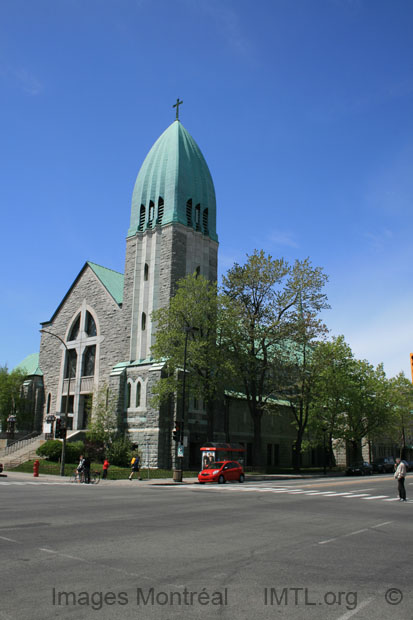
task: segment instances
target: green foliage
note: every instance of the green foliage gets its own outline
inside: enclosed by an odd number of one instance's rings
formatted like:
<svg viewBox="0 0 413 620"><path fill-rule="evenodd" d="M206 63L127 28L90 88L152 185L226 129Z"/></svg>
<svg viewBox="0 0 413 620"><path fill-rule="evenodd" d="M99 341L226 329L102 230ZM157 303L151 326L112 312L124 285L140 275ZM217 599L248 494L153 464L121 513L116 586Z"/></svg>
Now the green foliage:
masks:
<svg viewBox="0 0 413 620"><path fill-rule="evenodd" d="M19 369L9 372L6 365L0 368L0 420L2 429L7 431L7 419L10 414L14 414L17 418L16 425L16 430L25 429L30 421L25 414L24 400L21 394L22 386L26 376L25 372Z"/></svg>
<svg viewBox="0 0 413 620"><path fill-rule="evenodd" d="M400 450L399 454L400 458L406 458L407 447L413 445L413 386L410 380L406 378L402 371L395 377L389 380L389 390L391 405L391 411L389 423L386 433L389 438L400 446Z"/></svg>
<svg viewBox="0 0 413 620"><path fill-rule="evenodd" d="M62 441L56 440L48 440L37 449L36 454L49 460L57 463L61 457L62 445ZM73 462L78 461L80 456L85 450L83 442L79 441L75 442L67 442L65 452L65 462Z"/></svg>
<svg viewBox="0 0 413 620"><path fill-rule="evenodd" d="M100 445L106 451L117 435L118 431L116 412L116 398L106 385L94 392L90 411L88 411L90 421L86 437L89 442L95 445L96 450Z"/></svg>
<svg viewBox="0 0 413 620"><path fill-rule="evenodd" d="M122 467L127 467L130 463L133 454L137 453L135 449L134 451L133 445L128 438L123 437L119 437L114 440L108 448L105 456L109 461L112 465L116 465Z"/></svg>
<svg viewBox="0 0 413 620"><path fill-rule="evenodd" d="M351 459L361 459L361 442L385 432L392 422L393 402L397 395L397 388L392 395L391 384L386 377L382 365L375 368L365 360L359 360L355 358L350 347L345 341L343 335L329 341L318 343L313 352L312 360L315 376L313 407L313 418L311 422L311 428L316 440L320 442L324 428L327 437L330 457L332 457L332 440L337 439L349 443L353 452Z"/></svg>
<svg viewBox="0 0 413 620"><path fill-rule="evenodd" d="M165 360L165 376L160 380L155 388L156 404L182 391L182 375L178 371L183 369L185 362L187 372L185 377L187 394L203 400L206 405L208 424L208 438L212 441L214 402L231 373L232 369L222 346L217 346L217 339L221 333L221 320L222 316L221 299L217 294L217 286L201 276L189 275L178 282L177 292L170 302L169 307L160 309L152 313L152 319L157 325L156 341L151 351L153 358Z"/></svg>
<svg viewBox="0 0 413 620"><path fill-rule="evenodd" d="M314 268L308 259L297 261L291 266L283 258L275 259L261 251L255 251L242 267L236 263L223 279L227 327L224 331L227 347L232 353L232 360L241 383L240 388L245 392L254 427L254 464L262 463L261 436L261 419L271 400L282 393L284 398L290 398L297 428L296 452L300 455L303 436L308 420L309 397L307 374L308 351L314 339L326 331L318 316L319 311L328 307L326 296L321 291L328 278L320 268Z"/></svg>
<svg viewBox="0 0 413 620"><path fill-rule="evenodd" d="M36 454L40 456L56 462L60 459L61 455L62 447L62 442L58 440L48 440L43 444L36 450Z"/></svg>

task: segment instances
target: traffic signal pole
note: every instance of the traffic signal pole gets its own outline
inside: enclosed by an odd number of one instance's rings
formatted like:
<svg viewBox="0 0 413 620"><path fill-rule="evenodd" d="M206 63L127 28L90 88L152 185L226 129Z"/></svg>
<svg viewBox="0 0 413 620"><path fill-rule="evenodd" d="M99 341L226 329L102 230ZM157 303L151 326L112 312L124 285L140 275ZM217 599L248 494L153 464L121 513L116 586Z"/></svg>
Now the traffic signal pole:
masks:
<svg viewBox="0 0 413 620"><path fill-rule="evenodd" d="M69 359L68 348L66 344L62 338L56 334L41 328L40 332L48 334L58 339L63 345L65 347L67 364L69 364L68 381L68 389L66 394L65 411L64 422L64 426L60 428L60 431L62 439L61 463L60 470L60 475L63 476L65 475L65 464L66 442L67 431L68 415L68 407L70 395L70 390L71 372ZM64 386L64 379L63 384Z"/></svg>

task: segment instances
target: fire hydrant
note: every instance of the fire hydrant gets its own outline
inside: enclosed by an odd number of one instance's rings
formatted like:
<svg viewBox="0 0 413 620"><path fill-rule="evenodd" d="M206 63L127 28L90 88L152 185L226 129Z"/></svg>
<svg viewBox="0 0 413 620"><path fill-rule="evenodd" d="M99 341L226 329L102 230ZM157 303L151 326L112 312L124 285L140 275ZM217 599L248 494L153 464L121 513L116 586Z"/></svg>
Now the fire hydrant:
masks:
<svg viewBox="0 0 413 620"><path fill-rule="evenodd" d="M39 475L39 460L35 460L33 466L33 475L34 477L38 477Z"/></svg>

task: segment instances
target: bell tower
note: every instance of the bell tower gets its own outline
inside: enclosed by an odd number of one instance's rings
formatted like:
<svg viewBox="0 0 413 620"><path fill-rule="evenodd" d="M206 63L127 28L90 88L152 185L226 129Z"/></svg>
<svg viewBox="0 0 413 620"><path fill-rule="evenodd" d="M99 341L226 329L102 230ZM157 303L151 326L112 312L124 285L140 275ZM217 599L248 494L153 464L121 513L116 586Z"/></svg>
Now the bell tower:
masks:
<svg viewBox="0 0 413 620"><path fill-rule="evenodd" d="M155 329L151 321L151 314L153 310L168 304L175 291L177 281L190 273L196 272L213 281L217 280L217 262L218 240L216 232L216 205L214 185L206 162L197 144L178 119L177 103L177 118L156 141L145 159L137 177L132 198L130 226L128 231L125 270L123 308L127 332L125 336L126 345L125 358L132 362L151 362L150 350L155 338Z"/></svg>

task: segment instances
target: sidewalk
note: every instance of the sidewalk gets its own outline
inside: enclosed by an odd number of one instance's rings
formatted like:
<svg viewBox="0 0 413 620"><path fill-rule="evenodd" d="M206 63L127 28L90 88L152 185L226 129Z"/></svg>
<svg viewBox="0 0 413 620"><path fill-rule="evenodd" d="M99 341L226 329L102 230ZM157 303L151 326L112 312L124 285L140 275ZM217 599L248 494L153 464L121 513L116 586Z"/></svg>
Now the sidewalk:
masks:
<svg viewBox="0 0 413 620"><path fill-rule="evenodd" d="M181 482L175 482L170 478L151 478L149 479L144 477L141 481L134 477L131 481L124 479L113 480L109 479L100 481L100 485L111 486L131 486L135 485L142 486L178 486L194 484L198 484L198 477L186 478ZM15 472L12 470L0 473L0 485L3 480L12 482L15 481L48 482L63 483L65 482L69 484L69 476L62 477L58 475L40 474L38 478L29 473ZM246 474L245 482L285 480L316 479L325 479L330 476L316 475L303 475L285 474L263 475L253 475Z"/></svg>

